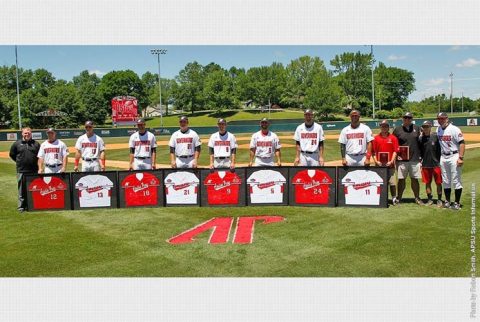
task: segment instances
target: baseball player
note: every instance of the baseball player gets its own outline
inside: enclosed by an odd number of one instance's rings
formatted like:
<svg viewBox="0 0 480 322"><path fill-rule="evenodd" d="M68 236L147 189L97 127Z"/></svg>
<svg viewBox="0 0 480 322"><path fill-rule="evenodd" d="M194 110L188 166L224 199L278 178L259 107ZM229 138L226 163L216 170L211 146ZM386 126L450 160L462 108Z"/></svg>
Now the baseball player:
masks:
<svg viewBox="0 0 480 322"><path fill-rule="evenodd" d="M263 118L260 123L261 130L253 134L250 143L250 155L249 168L253 165L258 166L274 166L274 154L277 158L277 166L281 166L281 153L280 151L281 147L279 139L277 135L269 130L269 122L267 118Z"/></svg>
<svg viewBox="0 0 480 322"><path fill-rule="evenodd" d="M220 118L217 123L219 131L211 135L208 145L209 149L210 159L210 169L219 168L228 168L235 169L235 160L237 145L235 136L231 133L226 130L227 125L226 120Z"/></svg>
<svg viewBox="0 0 480 322"><path fill-rule="evenodd" d="M76 150L75 157L75 162L74 171L78 173L78 168L80 157L82 160L82 172L92 172L105 171L105 147L103 139L95 134L93 130L94 126L93 121L85 121L85 127L86 133L78 138L75 146Z"/></svg>
<svg viewBox="0 0 480 322"><path fill-rule="evenodd" d="M465 144L463 135L460 129L449 122L448 115L442 112L437 115L437 119L440 126L437 129L437 135L440 143L441 151L440 165L442 173L443 186L446 200L444 204L444 208L450 208L458 211L461 207L460 202L462 192L461 171L464 162ZM452 188L454 189L455 197L455 202L451 205L450 198Z"/></svg>
<svg viewBox="0 0 480 322"><path fill-rule="evenodd" d="M383 120L380 124L381 132L374 137L372 144L372 156L374 163L378 166L388 166L388 172L390 191L392 198L392 204L397 206L398 202L396 191L395 168L395 163L399 146L397 138L389 132L390 127L387 120Z"/></svg>
<svg viewBox="0 0 480 322"><path fill-rule="evenodd" d="M157 145L155 136L151 132L147 131L145 127L145 123L144 119L137 119L137 125L138 131L134 133L130 136L129 142L130 154L130 170L147 170L156 168L156 151Z"/></svg>
<svg viewBox="0 0 480 322"><path fill-rule="evenodd" d="M398 180L398 201L401 201L405 188L407 175L411 180L411 187L415 198L415 202L419 205L424 205L424 204L419 195L420 191L420 186L418 180L422 178L421 171L421 159L419 139L421 130L418 125L413 124L413 116L410 112L406 112L403 116L403 123L394 129L393 134L397 137L399 144L399 150L396 163Z"/></svg>
<svg viewBox="0 0 480 322"><path fill-rule="evenodd" d="M69 152L67 147L63 141L56 139L56 131L52 128L48 128L46 132L47 134L47 140L42 143L39 150L37 157L38 157L38 173L64 173L67 165L68 156Z"/></svg>
<svg viewBox="0 0 480 322"><path fill-rule="evenodd" d="M430 206L434 203L433 200L431 183L433 178L437 187L437 205L439 208L443 208L442 195L442 177L440 163L441 150L437 134L435 133L431 133L431 129L432 125L430 121L425 121L422 125L421 130L421 134L419 138L420 142L422 173L422 180L426 185L426 191L428 199L426 205Z"/></svg>
<svg viewBox="0 0 480 322"><path fill-rule="evenodd" d="M295 166L299 165L302 166L324 166L324 134L322 126L314 121L314 112L308 108L304 113L305 122L297 127L294 135L294 139L296 142L296 157L294 163Z"/></svg>
<svg viewBox="0 0 480 322"><path fill-rule="evenodd" d="M198 165L198 161L201 149L201 141L197 133L193 130L189 129L189 124L187 116L182 116L179 121L180 129L173 133L169 142L171 166L173 168L197 168Z"/></svg>
<svg viewBox="0 0 480 322"><path fill-rule="evenodd" d="M356 110L352 110L350 113L351 124L342 129L338 141L341 147L342 163L345 166L366 166L370 165L370 161L371 155L373 138L371 129L367 125L360 123L360 112Z"/></svg>

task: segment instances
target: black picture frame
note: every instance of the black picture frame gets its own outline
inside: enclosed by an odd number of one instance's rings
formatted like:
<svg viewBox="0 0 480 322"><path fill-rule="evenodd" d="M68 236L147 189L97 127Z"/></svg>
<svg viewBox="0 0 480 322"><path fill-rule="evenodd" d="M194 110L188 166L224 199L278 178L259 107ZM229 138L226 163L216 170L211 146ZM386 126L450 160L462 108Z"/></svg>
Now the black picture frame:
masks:
<svg viewBox="0 0 480 322"><path fill-rule="evenodd" d="M289 167L285 167L250 167L246 169L246 176L245 174L246 182L246 192L247 198L246 198L248 206L262 206L266 205L273 206L283 206L288 205L289 195L288 183L289 177ZM251 192L254 187L249 183L250 177L255 173L260 171L271 171L278 172L284 179L283 194L282 192L281 202L262 202L258 200L252 200L253 195ZM277 174L270 173L261 174L262 177L267 177L272 179ZM269 182L263 182L264 184L266 183L267 185L276 180ZM265 187L261 189L266 189Z"/></svg>
<svg viewBox="0 0 480 322"><path fill-rule="evenodd" d="M201 207L237 207L246 205L246 183L245 168L236 168L234 169L216 169L212 170L208 169L203 169L200 171L201 179ZM234 174L240 180L240 184L232 188L229 186L218 185L219 189L215 189L214 181L211 186L208 180L219 178L215 176L220 172L224 172L228 174ZM219 194L217 198L212 198L210 194L218 191ZM233 199L229 198L237 196L237 202L233 204ZM230 191L223 191L226 189L230 189ZM215 178L210 178L211 174Z"/></svg>
<svg viewBox="0 0 480 322"><path fill-rule="evenodd" d="M183 168L181 169L168 169L164 170L163 176L164 174L163 180L164 198L165 202L164 203L165 207L191 207L200 206L201 191L200 170L196 169ZM173 182L166 182L173 179L169 176L172 174L179 174L180 178L182 172L190 173L194 175L197 179L198 185L197 184L196 203L190 203L174 202L178 200L181 200L181 196L176 196L175 200L171 201L168 194L169 192L169 188L176 186ZM185 196L191 195L190 190L184 188L184 192L189 192ZM175 188L176 191L181 190ZM183 186L181 184L177 186Z"/></svg>
<svg viewBox="0 0 480 322"><path fill-rule="evenodd" d="M105 171L103 172L77 172L71 173L71 185L73 205L74 210L80 210L99 209L97 208L105 209L118 208L118 171ZM102 176L107 178L112 184L111 189L105 189L106 191L97 191L97 193L101 193L102 195L100 198L105 199L105 202L109 201L109 205L95 205L93 206L87 205L91 202L86 198L81 201L79 191L82 190L77 188L77 185L81 179L90 176ZM103 195L110 191L110 198L108 199ZM88 187L91 189L99 189L99 187ZM94 193L94 191L90 193Z"/></svg>
<svg viewBox="0 0 480 322"><path fill-rule="evenodd" d="M134 171L118 171L118 200L119 208L129 208L152 207L164 207L163 170L136 170ZM132 188L136 193L127 193L127 189ZM150 196L154 197L156 194L156 198L152 198L152 202L144 201L146 199L148 200ZM155 183L150 181L150 179L146 180L145 175L156 181ZM139 179L137 176L142 173L143 178ZM128 182L130 187L124 187ZM134 176L137 180L133 179Z"/></svg>
<svg viewBox="0 0 480 322"><path fill-rule="evenodd" d="M289 188L289 205L294 206L319 207L336 207L337 181L337 169L335 166L317 167L293 167L289 168L289 178L288 182ZM307 173L311 171L315 171L315 176L319 176L317 180L313 179L304 183L303 179L301 185L298 181L302 179L312 177ZM323 180L327 178L329 183L327 183ZM325 196L325 188L328 189ZM311 199L311 203L307 201Z"/></svg>
<svg viewBox="0 0 480 322"><path fill-rule="evenodd" d="M71 178L69 173L32 174L26 174L24 177L25 182L24 183L27 199L27 207L28 211L55 211L70 210L72 209L71 194ZM44 180L44 178L55 178L63 183L64 187L63 193L63 197L59 197L55 187L52 187L44 181L42 183L49 185L36 188L36 192L31 189L31 185L35 183L37 180ZM42 199L38 197L37 192L43 197L46 196L51 198L55 195L55 199L50 199L54 202L59 202L63 201L63 208L51 207L36 207L35 203Z"/></svg>

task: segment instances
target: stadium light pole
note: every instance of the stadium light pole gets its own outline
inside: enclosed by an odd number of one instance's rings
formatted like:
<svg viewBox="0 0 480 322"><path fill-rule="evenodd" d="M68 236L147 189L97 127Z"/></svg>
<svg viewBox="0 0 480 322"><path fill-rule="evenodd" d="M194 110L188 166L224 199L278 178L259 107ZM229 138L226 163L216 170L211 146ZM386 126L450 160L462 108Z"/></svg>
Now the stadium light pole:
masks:
<svg viewBox="0 0 480 322"><path fill-rule="evenodd" d="M453 77L454 75L452 71L449 75L450 79L450 97L451 109L450 113L453 114Z"/></svg>
<svg viewBox="0 0 480 322"><path fill-rule="evenodd" d="M17 45L15 45L15 52L16 70L16 82L17 98L18 116L19 126L19 130L23 129L22 128L21 114L20 101L19 79L18 66L18 60Z"/></svg>
<svg viewBox="0 0 480 322"><path fill-rule="evenodd" d="M372 92L372 118L375 119L375 100L374 79L374 62L375 62L373 54L373 45L371 45L371 74Z"/></svg>
<svg viewBox="0 0 480 322"><path fill-rule="evenodd" d="M161 128L163 128L163 116L162 109L161 104L162 106L161 99L161 79L160 60L160 55L164 55L168 52L167 51L166 49L152 49L150 50L152 55L157 55L158 67L159 87L159 104L160 110L161 124ZM168 110L168 106L167 104L167 108Z"/></svg>

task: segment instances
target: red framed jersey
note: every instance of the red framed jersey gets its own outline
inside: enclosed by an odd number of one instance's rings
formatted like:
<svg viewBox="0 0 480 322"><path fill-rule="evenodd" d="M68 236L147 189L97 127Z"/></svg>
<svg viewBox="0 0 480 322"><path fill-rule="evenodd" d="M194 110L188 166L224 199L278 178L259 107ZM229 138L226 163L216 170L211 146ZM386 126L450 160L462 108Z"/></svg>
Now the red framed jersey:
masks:
<svg viewBox="0 0 480 322"><path fill-rule="evenodd" d="M125 203L126 207L139 206L144 206L157 205L158 199L158 189L160 182L158 178L154 175L150 173L146 172L140 172L136 173L133 173L127 176L121 183L121 188L124 189Z"/></svg>
<svg viewBox="0 0 480 322"><path fill-rule="evenodd" d="M33 205L33 210L44 209L65 209L65 192L67 189L67 184L61 179L57 177L51 176L46 176L44 177L36 178L29 184L28 190L32 193Z"/></svg>
<svg viewBox="0 0 480 322"><path fill-rule="evenodd" d="M296 204L329 204L330 187L333 183L332 178L324 171L316 169L300 170L292 179L292 183L294 187L294 196Z"/></svg>
<svg viewBox="0 0 480 322"><path fill-rule="evenodd" d="M219 171L208 174L204 181L204 185L206 186L207 196L207 201L209 205L235 205L239 203L240 186L242 182L240 178L236 173L228 171Z"/></svg>

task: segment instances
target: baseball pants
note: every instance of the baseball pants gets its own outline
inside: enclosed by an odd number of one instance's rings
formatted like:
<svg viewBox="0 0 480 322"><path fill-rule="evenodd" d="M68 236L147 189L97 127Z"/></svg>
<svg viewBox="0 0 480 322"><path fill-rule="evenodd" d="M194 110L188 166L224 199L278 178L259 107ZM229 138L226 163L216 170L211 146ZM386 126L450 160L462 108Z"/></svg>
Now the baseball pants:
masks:
<svg viewBox="0 0 480 322"><path fill-rule="evenodd" d="M300 160L299 165L302 166L319 166L319 157L318 152L316 152L312 154L302 153L300 155Z"/></svg>
<svg viewBox="0 0 480 322"><path fill-rule="evenodd" d="M458 153L448 157L441 155L440 163L442 174L443 187L447 189L449 188L454 189L459 189L463 188L461 181L461 169L463 168L457 166L457 162L459 157Z"/></svg>
<svg viewBox="0 0 480 322"><path fill-rule="evenodd" d="M150 158L146 159L141 159L135 158L133 164L133 169L136 170L148 170L152 169L152 162Z"/></svg>
<svg viewBox="0 0 480 322"><path fill-rule="evenodd" d="M176 167L179 168L193 168L194 156L186 158L182 158L176 157Z"/></svg>
<svg viewBox="0 0 480 322"><path fill-rule="evenodd" d="M45 174L54 173L60 173L60 171L62 167L62 165L58 165L51 167L53 166L47 166L47 164L44 168L44 172Z"/></svg>
<svg viewBox="0 0 480 322"><path fill-rule="evenodd" d="M345 158L347 163L347 166L364 166L366 158L366 157L364 154L360 155L352 155L346 154Z"/></svg>
<svg viewBox="0 0 480 322"><path fill-rule="evenodd" d="M275 166L273 157L266 158L256 157L255 156L254 166L258 167L259 166Z"/></svg>
<svg viewBox="0 0 480 322"><path fill-rule="evenodd" d="M98 160L89 161L83 160L82 161L82 172L96 172L100 171L100 164Z"/></svg>
<svg viewBox="0 0 480 322"><path fill-rule="evenodd" d="M231 161L229 157L228 157L224 159L214 158L214 168L230 168L231 165Z"/></svg>

